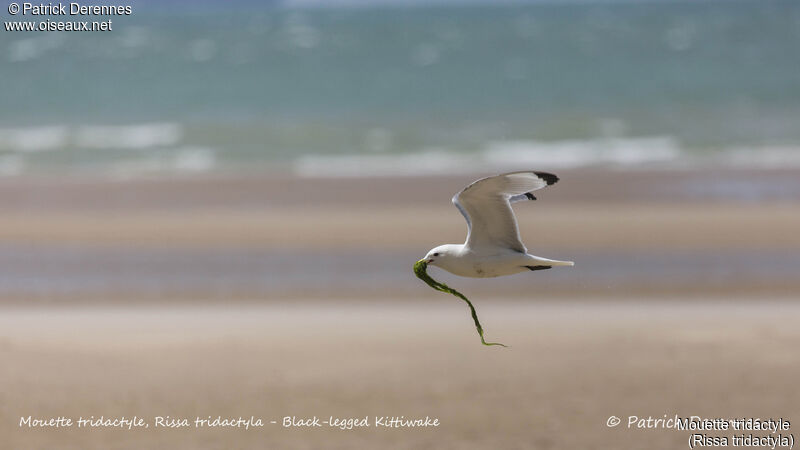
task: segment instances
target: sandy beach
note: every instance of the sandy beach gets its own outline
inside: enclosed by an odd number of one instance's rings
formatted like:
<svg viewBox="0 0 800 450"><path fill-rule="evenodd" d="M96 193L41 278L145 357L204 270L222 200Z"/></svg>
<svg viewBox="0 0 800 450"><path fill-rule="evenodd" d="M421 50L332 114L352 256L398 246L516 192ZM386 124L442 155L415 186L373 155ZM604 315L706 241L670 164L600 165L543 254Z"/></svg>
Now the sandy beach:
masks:
<svg viewBox="0 0 800 450"><path fill-rule="evenodd" d="M666 298L639 304L604 302L542 302L532 305L497 303L482 306L482 316L490 337L511 344L509 349L482 347L461 304L404 305L401 298L394 305L292 303L260 307L7 311L0 317L0 354L3 360L0 376L4 388L0 427L7 448L237 448L561 448L686 449L690 430L627 428L628 417L698 416L706 418L797 418L800 402L794 384L800 371L798 320L800 309L793 303L763 301L675 303ZM151 426L145 429L19 428L19 419L28 417L143 417ZM369 418L372 426L347 430L329 427L283 427L285 417ZM195 418L260 417L263 428L193 428ZM374 416L437 417L441 426L425 428L374 427ZM155 417L190 418L193 426L177 429L155 427ZM605 424L612 414L624 420L614 429Z"/></svg>
<svg viewBox="0 0 800 450"><path fill-rule="evenodd" d="M512 345L509 349L481 347L465 306L455 298L433 291L411 275L410 265L436 243L462 241L466 226L448 198L470 178L312 179L240 176L119 181L28 178L1 181L0 261L3 302L0 323L1 434L8 448L402 448L687 448L689 430L627 428L628 417L797 418L799 403L793 383L800 373L796 299L800 217L792 190L766 191L756 200L719 195L714 189L664 192L651 189L679 177L683 186L697 186L712 176L717 187L743 178L756 185L795 174L788 172L657 172L624 176L615 171L566 171L561 184L541 194L537 202L516 206L524 240L539 255L575 259L575 268L485 280L460 279L433 269L432 274L465 292L476 304L488 338ZM20 427L20 418L87 417L142 417L150 428L132 430ZM156 426L156 417L167 418L260 418L262 428L165 428ZM333 427L282 427L285 418L368 418L372 426L343 430ZM375 417L438 418L440 426L419 429L375 427ZM575 185L606 190L602 200L587 199ZM612 414L623 419L617 428L605 425Z"/></svg>
<svg viewBox="0 0 800 450"><path fill-rule="evenodd" d="M4 212L0 227L0 291L7 304L58 303L62 298L74 302L218 302L230 299L260 302L276 298L318 298L385 297L385 291L411 298L431 296L410 275L410 266L430 248L441 243L462 242L467 227L448 199L475 176L326 179L252 175L129 180L24 178L0 181L0 205ZM796 204L800 191L788 182L799 176L794 171L677 171L629 172L595 170L559 172L563 181L540 195L540 200L516 206L522 237L534 254L577 261L575 269L551 271L541 276L516 276L495 280L457 280L470 293L529 299L532 291L550 296L629 297L657 295L674 297L731 296L792 296L799 290L797 277L800 217ZM743 182L742 190L723 196L718 187Z"/></svg>

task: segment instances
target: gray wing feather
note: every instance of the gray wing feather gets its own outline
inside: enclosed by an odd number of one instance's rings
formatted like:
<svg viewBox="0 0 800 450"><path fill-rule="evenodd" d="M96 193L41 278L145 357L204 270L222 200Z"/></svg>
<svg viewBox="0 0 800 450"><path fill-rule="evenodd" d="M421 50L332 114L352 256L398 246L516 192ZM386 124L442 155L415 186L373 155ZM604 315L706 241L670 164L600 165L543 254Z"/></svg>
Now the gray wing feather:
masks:
<svg viewBox="0 0 800 450"><path fill-rule="evenodd" d="M534 200L535 198L530 192L543 188L558 181L556 176L548 173L527 171L529 172L513 172L485 178L475 181L453 197L452 201L466 219L468 226L467 246L472 248L491 247L509 248L526 254L527 250L521 240L516 219L509 203L527 199Z"/></svg>

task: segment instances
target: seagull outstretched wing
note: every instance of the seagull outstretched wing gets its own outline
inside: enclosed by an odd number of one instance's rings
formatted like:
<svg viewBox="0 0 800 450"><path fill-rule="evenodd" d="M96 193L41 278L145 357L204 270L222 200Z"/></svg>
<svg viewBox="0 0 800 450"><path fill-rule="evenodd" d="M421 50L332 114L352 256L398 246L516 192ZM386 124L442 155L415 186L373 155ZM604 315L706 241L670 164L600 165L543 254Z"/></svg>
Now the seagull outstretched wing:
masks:
<svg viewBox="0 0 800 450"><path fill-rule="evenodd" d="M503 174L477 180L455 195L451 200L466 219L468 226L468 233L465 245L473 249L491 247L509 248L524 253L528 252L521 240L516 220L510 203L522 200L536 200L531 192L556 183L559 179L554 175L543 172L522 171Z"/></svg>

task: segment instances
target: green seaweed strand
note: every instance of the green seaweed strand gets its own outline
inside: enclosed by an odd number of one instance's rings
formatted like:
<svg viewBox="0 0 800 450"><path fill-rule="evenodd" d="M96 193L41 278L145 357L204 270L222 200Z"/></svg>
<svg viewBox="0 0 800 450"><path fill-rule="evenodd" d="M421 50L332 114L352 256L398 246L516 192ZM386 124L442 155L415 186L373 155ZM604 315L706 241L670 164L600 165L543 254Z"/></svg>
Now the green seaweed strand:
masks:
<svg viewBox="0 0 800 450"><path fill-rule="evenodd" d="M427 273L427 263L424 259L414 263L413 270L417 277L436 290L452 294L460 298L466 302L470 308L472 317L481 340L482 344L488 346L499 346L506 347L505 344L485 341L483 329L480 323L475 309L472 304L464 295L452 288L431 278Z"/></svg>

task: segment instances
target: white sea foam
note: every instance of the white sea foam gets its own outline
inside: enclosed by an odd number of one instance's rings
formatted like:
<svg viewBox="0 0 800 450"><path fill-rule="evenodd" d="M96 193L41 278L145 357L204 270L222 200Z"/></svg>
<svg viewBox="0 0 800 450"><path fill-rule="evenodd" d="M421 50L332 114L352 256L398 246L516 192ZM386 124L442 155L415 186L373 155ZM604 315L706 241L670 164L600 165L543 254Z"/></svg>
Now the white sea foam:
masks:
<svg viewBox="0 0 800 450"><path fill-rule="evenodd" d="M26 38L10 42L8 46L8 58L10 62L23 62L36 59L48 52L55 50L62 46L65 38L61 33L43 33L39 36L30 38Z"/></svg>
<svg viewBox="0 0 800 450"><path fill-rule="evenodd" d="M150 39L150 37L153 33L150 28L143 26L125 26L120 32L118 39L122 46L128 48L138 48L147 44Z"/></svg>
<svg viewBox="0 0 800 450"><path fill-rule="evenodd" d="M668 162L676 159L682 154L679 146L671 137L648 137L646 138L611 138L592 140L569 140L548 142L542 141L505 141L491 142L484 152L484 159L491 165L499 167L522 164L553 167L554 168L568 168L598 165L632 166Z"/></svg>
<svg viewBox="0 0 800 450"><path fill-rule="evenodd" d="M39 127L0 128L0 150L7 150L19 152L32 152L52 150L63 147L67 144L68 130L66 126L43 126Z"/></svg>
<svg viewBox="0 0 800 450"><path fill-rule="evenodd" d="M176 154L172 160L172 168L177 171L186 172L206 172L211 170L215 167L216 161L216 156L214 150L200 147L182 147Z"/></svg>
<svg viewBox="0 0 800 450"><path fill-rule="evenodd" d="M192 60L196 62L205 62L213 59L217 52L217 45L215 41L208 39L198 39L191 42L189 48L189 54Z"/></svg>
<svg viewBox="0 0 800 450"><path fill-rule="evenodd" d="M77 129L74 134L74 143L76 147L99 149L107 148L114 149L144 149L176 145L183 138L183 130L179 125L170 123L153 123L147 124L116 126L84 126Z"/></svg>
<svg viewBox="0 0 800 450"><path fill-rule="evenodd" d="M467 154L451 152L441 149L428 149L416 153L404 154L384 154L310 155L303 156L295 160L294 171L298 176L315 177L354 177L387 176L391 175L402 176L428 175L458 171L469 172L479 169L482 163L481 159Z"/></svg>
<svg viewBox="0 0 800 450"><path fill-rule="evenodd" d="M402 176L483 172L488 171L518 170L521 166L556 169L604 165L619 167L643 167L671 163L682 157L683 153L675 140L668 137L649 137L645 138L612 138L593 140L571 140L550 142L525 140L515 141L496 141L488 143L483 150L472 153L460 153L443 149L429 149L413 153L392 155L386 154L309 155L298 158L294 166L295 173L301 176L316 177L349 177L391 175Z"/></svg>
<svg viewBox="0 0 800 450"><path fill-rule="evenodd" d="M153 123L147 124L112 126L82 126L75 128L62 125L10 128L0 128L0 150L16 152L33 152L59 150L72 147L92 149L122 149L137 150L172 146L178 144L183 136L183 130L179 125L168 123Z"/></svg>
<svg viewBox="0 0 800 450"><path fill-rule="evenodd" d="M800 167L800 146L780 145L774 145L772 146L750 147L737 147L720 153L718 158L723 159L726 165L743 168L758 168L765 169L788 168L796 168Z"/></svg>
<svg viewBox="0 0 800 450"><path fill-rule="evenodd" d="M304 49L310 49L316 47L320 42L320 32L310 24L306 16L299 12L295 11L287 16L284 25L284 29L288 42L294 47Z"/></svg>

